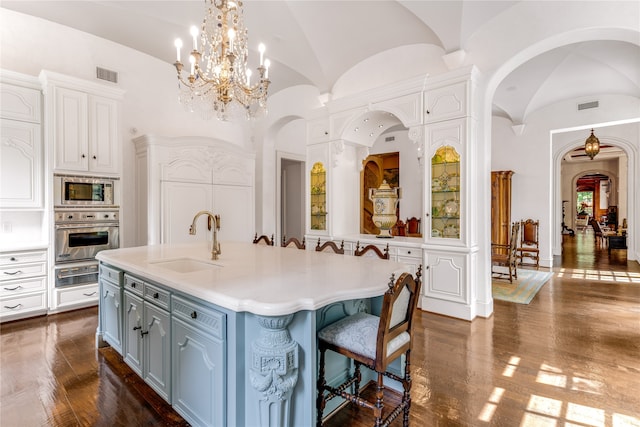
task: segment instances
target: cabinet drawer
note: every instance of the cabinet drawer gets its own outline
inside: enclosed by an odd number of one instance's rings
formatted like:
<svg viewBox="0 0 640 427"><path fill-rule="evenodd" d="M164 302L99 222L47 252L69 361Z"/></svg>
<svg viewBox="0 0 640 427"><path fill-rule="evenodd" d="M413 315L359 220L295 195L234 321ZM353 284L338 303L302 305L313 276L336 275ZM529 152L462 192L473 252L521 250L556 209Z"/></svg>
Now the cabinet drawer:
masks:
<svg viewBox="0 0 640 427"><path fill-rule="evenodd" d="M116 268L102 264L100 264L99 271L100 277L105 280L109 281L117 285L121 285L122 272Z"/></svg>
<svg viewBox="0 0 640 427"><path fill-rule="evenodd" d="M10 298L2 298L0 305L0 316L5 317L14 314L18 314L41 310L46 310L47 306L46 301L46 293L43 291L38 293L25 296L18 296Z"/></svg>
<svg viewBox="0 0 640 427"><path fill-rule="evenodd" d="M408 248L398 247L397 249L397 253L398 257L411 258L421 259L422 255L422 250L419 248Z"/></svg>
<svg viewBox="0 0 640 427"><path fill-rule="evenodd" d="M124 289L129 291L139 296L143 296L144 282L136 277L125 273L124 278Z"/></svg>
<svg viewBox="0 0 640 427"><path fill-rule="evenodd" d="M40 262L45 262L47 258L47 253L45 249L41 251L34 251L16 252L4 253L0 254L0 267L5 266L10 266L23 263Z"/></svg>
<svg viewBox="0 0 640 427"><path fill-rule="evenodd" d="M196 328L200 331L208 334L214 337L224 340L226 337L226 315L216 310L205 307L192 301L186 300L182 298L174 296L172 300L172 315L183 320L188 324Z"/></svg>
<svg viewBox="0 0 640 427"><path fill-rule="evenodd" d="M170 305L170 293L153 285L146 283L144 285L144 299L153 303L169 311Z"/></svg>
<svg viewBox="0 0 640 427"><path fill-rule="evenodd" d="M97 304L99 296L99 288L97 283L92 285L57 289L58 301L58 307L95 302Z"/></svg>
<svg viewBox="0 0 640 427"><path fill-rule="evenodd" d="M46 275L46 262L35 262L37 263L25 264L20 264L13 266L0 266L0 281L5 281L26 278Z"/></svg>
<svg viewBox="0 0 640 427"><path fill-rule="evenodd" d="M4 282L0 287L0 296L5 296L18 295L35 291L46 290L46 277L38 277L22 280L8 281Z"/></svg>

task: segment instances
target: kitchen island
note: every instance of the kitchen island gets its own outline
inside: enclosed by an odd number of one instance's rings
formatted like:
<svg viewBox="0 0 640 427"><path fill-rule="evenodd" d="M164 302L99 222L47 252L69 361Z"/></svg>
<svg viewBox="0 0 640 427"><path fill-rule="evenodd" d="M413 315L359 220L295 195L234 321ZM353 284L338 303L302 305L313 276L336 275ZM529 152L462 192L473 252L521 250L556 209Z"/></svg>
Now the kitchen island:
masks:
<svg viewBox="0 0 640 427"><path fill-rule="evenodd" d="M211 252L205 243L159 245L103 251L96 256L100 261L100 318L97 333L97 345L110 345L121 353L125 361L139 374L192 425L259 426L310 426L315 425L316 331L340 318L358 311L377 311L392 274L397 277L408 268L404 264L371 258L347 256L237 242L222 242L222 253L218 260L211 260ZM336 381L346 374L347 363L337 357L332 363Z"/></svg>

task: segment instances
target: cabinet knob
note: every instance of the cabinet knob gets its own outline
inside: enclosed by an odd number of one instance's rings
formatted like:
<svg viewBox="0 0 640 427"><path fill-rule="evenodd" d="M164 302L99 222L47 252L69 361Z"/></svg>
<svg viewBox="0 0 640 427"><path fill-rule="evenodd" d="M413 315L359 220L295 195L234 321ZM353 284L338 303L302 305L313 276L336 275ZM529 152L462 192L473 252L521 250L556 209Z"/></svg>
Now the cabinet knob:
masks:
<svg viewBox="0 0 640 427"><path fill-rule="evenodd" d="M410 250L406 253L411 254L411 251Z"/></svg>
<svg viewBox="0 0 640 427"><path fill-rule="evenodd" d="M131 285L132 288L136 288L137 284L136 282L132 282Z"/></svg>
<svg viewBox="0 0 640 427"><path fill-rule="evenodd" d="M10 259L10 261L17 261L17 259L16 258L12 256Z"/></svg>
<svg viewBox="0 0 640 427"><path fill-rule="evenodd" d="M83 154L82 153L81 158L85 159L83 158L86 158L86 156L87 155Z"/></svg>
<svg viewBox="0 0 640 427"><path fill-rule="evenodd" d="M195 311L193 311L190 315L192 319L196 319L197 317L197 312Z"/></svg>
<svg viewBox="0 0 640 427"><path fill-rule="evenodd" d="M91 157L94 159L95 161L97 158L95 155Z"/></svg>
<svg viewBox="0 0 640 427"><path fill-rule="evenodd" d="M426 110L426 114L430 114L430 110Z"/></svg>
<svg viewBox="0 0 640 427"><path fill-rule="evenodd" d="M133 331L141 329L141 326L136 326L131 329L135 330Z"/></svg>
<svg viewBox="0 0 640 427"><path fill-rule="evenodd" d="M140 331L141 337L142 337L150 332L148 331Z"/></svg>
<svg viewBox="0 0 640 427"><path fill-rule="evenodd" d="M156 299L160 298L159 297L159 292L158 294L157 292L153 294L153 298Z"/></svg>

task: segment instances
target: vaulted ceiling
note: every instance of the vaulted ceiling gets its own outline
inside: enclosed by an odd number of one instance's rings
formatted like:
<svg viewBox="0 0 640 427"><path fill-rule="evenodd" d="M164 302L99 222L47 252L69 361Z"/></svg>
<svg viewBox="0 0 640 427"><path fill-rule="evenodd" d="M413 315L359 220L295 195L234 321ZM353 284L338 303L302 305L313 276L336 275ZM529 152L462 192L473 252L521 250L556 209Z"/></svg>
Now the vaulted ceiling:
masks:
<svg viewBox="0 0 640 427"><path fill-rule="evenodd" d="M468 47L475 36L488 28L519 5L519 1L397 1L393 0L327 1L302 0L268 1L249 0L244 2L245 21L253 48L261 41L267 45L267 55L272 62L270 95L294 85L307 84L317 87L320 93L331 93L340 77L369 58L392 49L419 45L438 53L440 58ZM572 44L543 53L523 64L508 75L498 87L493 100L494 114L507 118L516 125L525 122L528 114L557 101L601 94L621 94L640 97L640 44L620 41L591 41ZM202 22L206 2L189 0L177 1L25 1L3 0L2 7L66 25L130 47L172 64L174 60L173 40L178 37L188 40L188 27ZM513 25L527 28L526 17L523 21Z"/></svg>

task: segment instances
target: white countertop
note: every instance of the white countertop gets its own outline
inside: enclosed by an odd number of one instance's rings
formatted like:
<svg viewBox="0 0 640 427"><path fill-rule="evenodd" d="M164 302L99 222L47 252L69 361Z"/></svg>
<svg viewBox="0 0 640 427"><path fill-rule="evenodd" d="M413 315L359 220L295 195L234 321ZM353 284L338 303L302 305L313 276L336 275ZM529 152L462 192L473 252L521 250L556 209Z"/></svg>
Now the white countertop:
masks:
<svg viewBox="0 0 640 427"><path fill-rule="evenodd" d="M352 299L379 296L385 292L392 272L398 275L407 269L405 264L387 260L277 247L240 242L221 242L222 253L219 260L211 261L207 243L167 244L102 251L97 255L97 259L131 273L228 309L238 312L245 311L260 315L275 316L288 314L303 310L315 310L334 302ZM185 258L207 262L216 266L206 265L207 269L182 273L167 268L156 262Z"/></svg>

